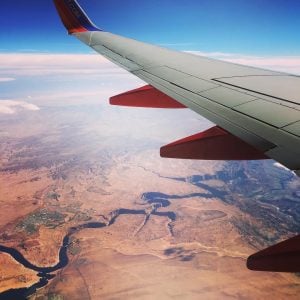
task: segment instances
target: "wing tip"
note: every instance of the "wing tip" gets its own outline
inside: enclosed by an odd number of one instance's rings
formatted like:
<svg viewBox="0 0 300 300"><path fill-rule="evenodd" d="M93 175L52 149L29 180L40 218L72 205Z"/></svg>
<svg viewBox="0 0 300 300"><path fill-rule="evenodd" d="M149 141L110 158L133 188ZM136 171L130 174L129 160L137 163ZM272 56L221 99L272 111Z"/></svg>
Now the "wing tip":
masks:
<svg viewBox="0 0 300 300"><path fill-rule="evenodd" d="M62 22L67 30L69 34L80 33L78 32L95 31L100 31L102 30L96 27L83 10L80 6L76 0L54 0L54 3Z"/></svg>

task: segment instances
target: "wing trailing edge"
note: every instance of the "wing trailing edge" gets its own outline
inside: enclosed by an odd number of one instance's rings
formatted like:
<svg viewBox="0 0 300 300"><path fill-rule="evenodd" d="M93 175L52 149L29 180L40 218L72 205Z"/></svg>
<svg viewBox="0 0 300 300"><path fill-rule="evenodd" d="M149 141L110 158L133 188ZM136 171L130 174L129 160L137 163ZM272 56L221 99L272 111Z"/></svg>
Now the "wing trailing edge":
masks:
<svg viewBox="0 0 300 300"><path fill-rule="evenodd" d="M218 126L215 126L205 131L182 139L164 146L160 150L161 157L170 158L208 160L250 160L269 159L266 155L252 146ZM150 85L148 85L114 96L110 98L110 104L112 105L151 108L185 108L185 106Z"/></svg>

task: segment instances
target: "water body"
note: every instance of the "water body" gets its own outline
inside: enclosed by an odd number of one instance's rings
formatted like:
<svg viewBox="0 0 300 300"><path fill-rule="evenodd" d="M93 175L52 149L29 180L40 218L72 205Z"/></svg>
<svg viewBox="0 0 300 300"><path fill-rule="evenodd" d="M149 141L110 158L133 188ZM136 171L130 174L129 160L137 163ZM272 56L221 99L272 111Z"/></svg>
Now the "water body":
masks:
<svg viewBox="0 0 300 300"><path fill-rule="evenodd" d="M184 195L169 195L158 192L147 192L149 193L145 193L142 195L142 199L149 204L160 204L161 207L167 207L171 204L170 200L176 200L192 198L196 197L205 198L212 198L215 196L211 193L195 193Z"/></svg>
<svg viewBox="0 0 300 300"><path fill-rule="evenodd" d="M66 267L69 261L67 253L68 246L70 242L71 235L83 229L90 228L101 228L106 226L106 223L96 222L92 222L84 224L78 226L70 228L68 234L64 237L62 245L59 252L59 262L55 266L49 267L39 267L32 264L18 251L15 249L0 245L0 251L8 254L14 258L18 262L24 266L24 267L32 270L38 272L38 276L42 278L35 284L28 288L13 289L0 293L0 299L3 300L13 300L11 299L26 300L30 296L34 294L37 290L47 285L49 281L55 277L52 273L65 267Z"/></svg>
<svg viewBox="0 0 300 300"><path fill-rule="evenodd" d="M171 222L176 220L176 214L173 212L159 212L156 210L160 207L166 207L170 205L170 201L166 199L180 199L188 197L174 196L176 195L171 196L159 193L146 193L143 195L143 199L147 204L152 204L154 208L152 212L147 214L145 210L135 210L122 208L115 211L111 214L111 218L108 224L100 222L89 222L75 227L71 227L65 237L64 237L62 245L59 251L59 261L55 266L47 267L39 267L32 264L16 249L0 245L0 252L7 253L26 268L37 272L40 279L39 281L28 288L13 289L0 293L0 300L13 300L11 299L25 300L39 289L47 285L52 278L56 277L52 273L61 269L67 266L69 262L69 259L67 253L70 242L70 239L72 235L84 229L98 229L112 225L120 215L144 215L149 219L150 214L169 218ZM172 235L172 227L169 223L169 228ZM195 195L190 195L190 197L194 197Z"/></svg>

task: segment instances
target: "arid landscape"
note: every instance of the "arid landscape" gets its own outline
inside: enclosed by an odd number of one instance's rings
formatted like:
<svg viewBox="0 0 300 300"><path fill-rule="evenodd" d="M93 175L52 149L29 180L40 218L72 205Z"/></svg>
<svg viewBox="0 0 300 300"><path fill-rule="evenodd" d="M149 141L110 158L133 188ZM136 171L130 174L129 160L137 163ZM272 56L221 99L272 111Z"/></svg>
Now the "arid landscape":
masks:
<svg viewBox="0 0 300 300"><path fill-rule="evenodd" d="M206 162L163 159L159 157L159 146L166 142L178 115L167 112L168 124L163 124L163 112L136 110L126 119L127 110L111 108L104 104L80 102L74 104L70 102L64 104L50 103L40 107L40 111L2 116L0 123L0 246L0 299L60 300L67 299L298 299L300 291L300 277L294 274L255 272L247 270L245 262L249 255L267 246L299 233L300 225L299 219L300 209L299 180L290 172L277 166L271 161L249 162ZM166 130L157 135L156 130L161 127ZM115 130L109 127L113 122Z"/></svg>

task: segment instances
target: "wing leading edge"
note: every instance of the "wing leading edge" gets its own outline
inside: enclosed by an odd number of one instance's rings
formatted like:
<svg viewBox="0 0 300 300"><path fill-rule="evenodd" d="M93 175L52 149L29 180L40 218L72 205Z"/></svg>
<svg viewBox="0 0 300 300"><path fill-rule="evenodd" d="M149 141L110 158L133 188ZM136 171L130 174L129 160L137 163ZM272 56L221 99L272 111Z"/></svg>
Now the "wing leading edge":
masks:
<svg viewBox="0 0 300 300"><path fill-rule="evenodd" d="M91 21L79 5L76 0L53 0L62 21L69 33L75 36L80 40L111 61L148 83L150 85L111 98L111 104L146 107L179 108L188 107L218 125L207 131L173 143L161 148L161 155L168 157L206 159L255 159L272 158L293 171L300 176L300 77L292 75L220 61L205 57L171 50L148 44L100 30ZM225 143L228 150L222 154L220 144ZM287 271L293 269L288 267L284 269L273 268L274 271ZM289 255L284 246L281 246L282 255ZM295 254L295 259L299 261L300 251ZM268 262L266 270L272 270L272 266ZM262 264L256 270L264 270ZM267 256L274 250L264 252ZM250 265L255 270L255 263ZM293 265L293 259L288 263Z"/></svg>

